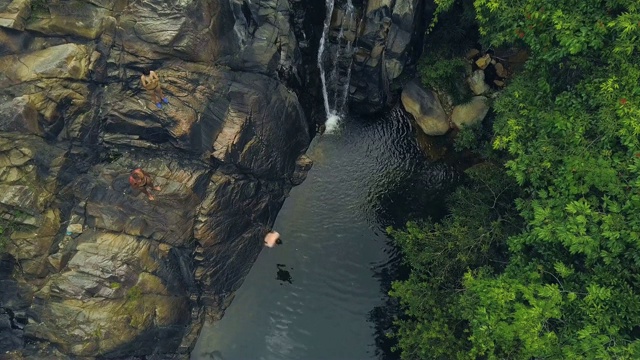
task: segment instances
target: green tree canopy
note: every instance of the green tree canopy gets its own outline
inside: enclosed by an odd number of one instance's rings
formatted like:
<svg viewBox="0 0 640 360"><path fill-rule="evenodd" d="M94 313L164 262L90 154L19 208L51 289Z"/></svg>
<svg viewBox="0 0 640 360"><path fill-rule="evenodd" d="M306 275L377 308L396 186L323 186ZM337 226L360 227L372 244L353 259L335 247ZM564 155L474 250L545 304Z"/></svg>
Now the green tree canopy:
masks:
<svg viewBox="0 0 640 360"><path fill-rule="evenodd" d="M449 353L423 351L424 358L454 358L525 359L536 358L577 359L640 358L640 145L640 3L636 0L474 0L476 15L484 47L517 47L527 49L529 58L523 71L516 76L496 100L493 147L506 153L504 164L508 175L516 181L520 190L513 200L524 223L521 229L504 240L508 264L499 272L488 270L470 261L468 270L458 280L464 287L446 305L438 304L417 311L454 311L453 319L463 324L464 329L448 334L456 339L448 341ZM400 344L406 359L419 346L426 331L411 334L413 343L402 339L408 335L400 333ZM410 318L418 319L409 305L405 304ZM414 288L426 288L425 281L412 284ZM424 330L431 327L427 318L421 325ZM449 228L456 220L449 220L441 225ZM416 257L408 254L408 261L413 265ZM405 246L407 253L421 250ZM446 329L437 323L432 329Z"/></svg>

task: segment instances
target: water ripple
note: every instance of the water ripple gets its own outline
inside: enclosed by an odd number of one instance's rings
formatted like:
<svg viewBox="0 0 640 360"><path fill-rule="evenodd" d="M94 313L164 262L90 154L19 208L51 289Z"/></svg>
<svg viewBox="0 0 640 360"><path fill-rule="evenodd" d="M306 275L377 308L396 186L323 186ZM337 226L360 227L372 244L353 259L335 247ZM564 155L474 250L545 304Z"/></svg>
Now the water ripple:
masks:
<svg viewBox="0 0 640 360"><path fill-rule="evenodd" d="M307 153L315 162L305 182L292 190L277 219L275 227L282 235L285 244L274 249L267 249L261 254L222 320L203 329L191 359L204 359L203 354L217 351L227 360L244 359L367 359L376 357L374 326L368 319L374 308L383 305L385 295L382 291L394 277L393 269L398 267L400 255L385 234L384 228L389 225L398 226L413 215L441 211L441 195L458 177L456 171L444 163L430 163L421 153L409 121L399 109L395 109L377 120L353 118L344 119L339 130L315 140Z"/></svg>

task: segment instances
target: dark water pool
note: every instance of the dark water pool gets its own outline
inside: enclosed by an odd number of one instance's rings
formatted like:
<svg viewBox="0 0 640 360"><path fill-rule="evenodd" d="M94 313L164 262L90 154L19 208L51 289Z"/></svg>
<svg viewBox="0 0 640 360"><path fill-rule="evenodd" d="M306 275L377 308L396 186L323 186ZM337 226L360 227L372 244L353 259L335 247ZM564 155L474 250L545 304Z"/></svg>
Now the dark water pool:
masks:
<svg viewBox="0 0 640 360"><path fill-rule="evenodd" d="M307 154L314 160L314 166L303 184L293 189L278 216L275 227L282 235L285 244L275 248L263 250L222 320L204 327L191 359L297 359L366 359L391 357L380 346L383 340L380 336L391 316L385 309L386 288L398 264L398 255L384 229L389 225L398 225L417 214L436 216L442 212L442 196L458 177L456 171L443 163L428 162L419 149L411 125L398 108L376 119L349 118L342 120L340 131L315 139Z"/></svg>

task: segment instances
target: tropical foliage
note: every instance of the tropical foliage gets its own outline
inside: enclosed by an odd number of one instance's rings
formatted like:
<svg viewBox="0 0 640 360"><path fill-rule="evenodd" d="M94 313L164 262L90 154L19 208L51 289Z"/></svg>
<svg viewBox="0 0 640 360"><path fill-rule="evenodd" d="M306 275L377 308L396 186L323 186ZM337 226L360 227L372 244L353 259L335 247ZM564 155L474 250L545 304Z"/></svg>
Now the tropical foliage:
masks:
<svg viewBox="0 0 640 360"><path fill-rule="evenodd" d="M517 232L522 224L512 200L518 187L498 166L490 164L482 164L470 168L467 172L469 178L466 184L458 188L449 198L448 205L451 214L441 222L409 222L405 231L388 230L401 246L412 269L408 280L394 283L391 295L399 297L408 317L399 323L398 338L405 358L448 358L452 350L468 348L468 341L462 336L467 326L458 304L463 287L462 279L469 268L482 268L489 273L501 271L506 263L504 245L508 236Z"/></svg>
<svg viewBox="0 0 640 360"><path fill-rule="evenodd" d="M465 78L470 67L467 61L461 57L467 49L477 43L477 26L474 21L475 13L473 6L470 2L456 2L452 0L436 0L437 7L425 42L423 51L424 55L419 61L417 68L422 82L426 87L435 89L439 93L444 93L450 96L454 104L467 103L473 95L466 84Z"/></svg>
<svg viewBox="0 0 640 360"><path fill-rule="evenodd" d="M453 58L447 58L431 54L422 58L418 65L418 70L421 75L421 82L428 88L433 88L440 92L450 95L454 104L466 103L471 99L472 95L465 82L467 62L459 57Z"/></svg>
<svg viewBox="0 0 640 360"><path fill-rule="evenodd" d="M503 193L500 206L511 222L503 222L505 215L486 210L466 211L471 194L484 199L476 205L492 209L491 193L474 186L463 189L467 196L453 195L450 216L440 224L409 225L406 230L392 232L405 251L407 261L414 269L410 280L396 284L393 293L403 303L407 317L399 321L398 340L404 358L573 359L640 359L640 3L636 0L474 0L482 44L487 48L516 46L530 53L524 70L513 79L494 104L493 148L503 155L504 172L518 185ZM504 226L518 223L509 203L523 221L517 229ZM501 225L498 232L485 225L497 222Z"/></svg>

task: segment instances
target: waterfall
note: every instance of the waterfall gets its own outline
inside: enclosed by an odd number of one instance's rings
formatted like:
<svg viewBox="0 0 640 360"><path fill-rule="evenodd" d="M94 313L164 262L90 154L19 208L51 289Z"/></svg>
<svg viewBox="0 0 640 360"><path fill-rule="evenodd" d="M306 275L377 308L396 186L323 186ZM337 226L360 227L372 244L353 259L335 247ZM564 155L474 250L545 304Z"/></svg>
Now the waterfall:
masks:
<svg viewBox="0 0 640 360"><path fill-rule="evenodd" d="M325 124L328 134L336 129L341 118L344 114L348 95L352 61L354 49L353 43L355 39L354 8L351 0L347 0L341 8L335 10L335 25L339 26L339 30L335 37L334 43L329 43L332 21L334 16L335 0L326 0L326 14L323 31L318 50L318 67L320 72L325 112L327 117Z"/></svg>

